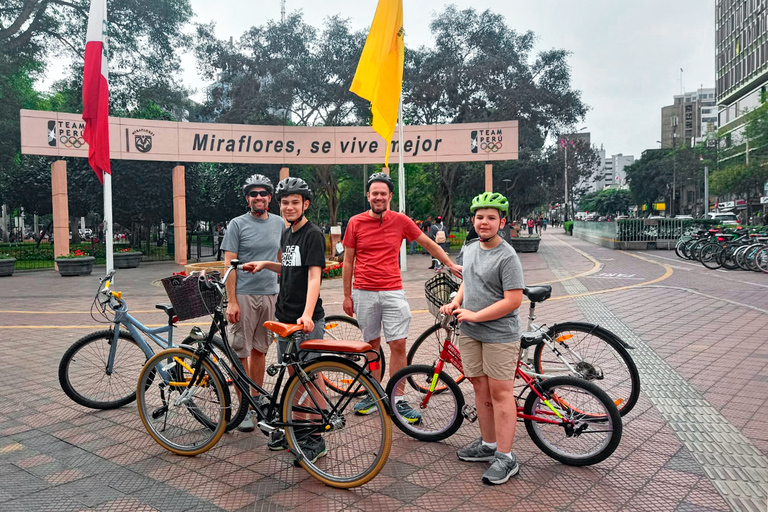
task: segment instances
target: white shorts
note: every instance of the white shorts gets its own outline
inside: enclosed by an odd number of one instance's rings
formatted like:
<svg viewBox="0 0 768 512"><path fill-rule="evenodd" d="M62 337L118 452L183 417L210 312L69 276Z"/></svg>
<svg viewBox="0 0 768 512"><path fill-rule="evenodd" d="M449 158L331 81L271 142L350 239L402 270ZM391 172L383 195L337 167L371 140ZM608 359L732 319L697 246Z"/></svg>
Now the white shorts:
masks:
<svg viewBox="0 0 768 512"><path fill-rule="evenodd" d="M411 317L410 306L406 298L405 290L375 291L353 289L352 294L355 314L363 334L364 341L368 342L381 336L382 327L384 332L384 338L386 342L408 338Z"/></svg>

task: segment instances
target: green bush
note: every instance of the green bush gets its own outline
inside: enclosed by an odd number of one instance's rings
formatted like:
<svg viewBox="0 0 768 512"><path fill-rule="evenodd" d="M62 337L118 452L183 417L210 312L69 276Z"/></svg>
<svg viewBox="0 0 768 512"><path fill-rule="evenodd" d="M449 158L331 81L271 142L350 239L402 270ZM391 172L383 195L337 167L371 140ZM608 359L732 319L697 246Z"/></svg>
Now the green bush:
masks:
<svg viewBox="0 0 768 512"><path fill-rule="evenodd" d="M563 226L566 232L570 232L572 235L574 222L572 221L565 221L563 224Z"/></svg>

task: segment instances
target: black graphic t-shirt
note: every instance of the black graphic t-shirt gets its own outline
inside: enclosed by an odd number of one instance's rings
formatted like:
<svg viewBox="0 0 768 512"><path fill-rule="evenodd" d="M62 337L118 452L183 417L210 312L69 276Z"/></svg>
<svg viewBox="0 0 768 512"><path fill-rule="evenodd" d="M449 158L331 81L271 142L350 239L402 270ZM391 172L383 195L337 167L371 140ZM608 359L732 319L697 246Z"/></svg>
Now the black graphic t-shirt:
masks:
<svg viewBox="0 0 768 512"><path fill-rule="evenodd" d="M281 239L282 257L279 282L280 288L277 300L275 315L278 321L286 323L296 323L304 311L306 302L309 268L315 266L325 268L325 238L319 228L309 221L294 233L290 227L283 232ZM313 321L318 320L324 316L321 298L318 298L312 317Z"/></svg>

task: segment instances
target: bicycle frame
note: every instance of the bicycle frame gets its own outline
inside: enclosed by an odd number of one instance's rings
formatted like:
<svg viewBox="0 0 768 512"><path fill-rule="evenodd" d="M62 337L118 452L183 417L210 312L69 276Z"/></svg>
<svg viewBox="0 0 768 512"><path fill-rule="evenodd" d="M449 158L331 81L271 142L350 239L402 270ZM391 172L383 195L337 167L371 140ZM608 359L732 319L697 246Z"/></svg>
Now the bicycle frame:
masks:
<svg viewBox="0 0 768 512"><path fill-rule="evenodd" d="M542 394L536 384L540 375L530 371L530 367L527 363L519 360L515 372L515 377L522 379L525 385L516 398L520 399L525 389L529 389L536 394L550 410L552 412L546 412L547 415L557 416L558 420L551 419L525 414L522 406L517 406L517 415L518 421L527 419L532 421L550 423L559 425L565 419L550 403ZM459 351L449 338L446 338L438 360L436 364L430 387L420 404L422 408L426 408L427 404L434 393L436 389L439 375L443 367L445 362L449 362L463 373L463 368ZM452 334L456 331L446 326ZM524 366L526 370L520 368Z"/></svg>

